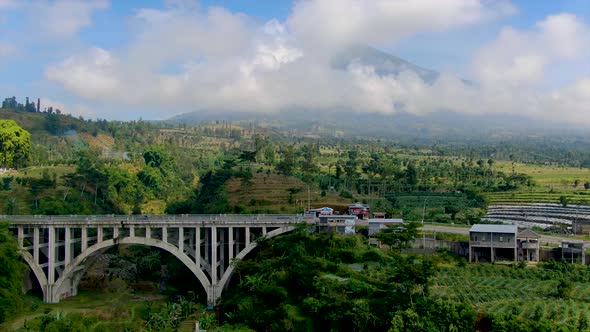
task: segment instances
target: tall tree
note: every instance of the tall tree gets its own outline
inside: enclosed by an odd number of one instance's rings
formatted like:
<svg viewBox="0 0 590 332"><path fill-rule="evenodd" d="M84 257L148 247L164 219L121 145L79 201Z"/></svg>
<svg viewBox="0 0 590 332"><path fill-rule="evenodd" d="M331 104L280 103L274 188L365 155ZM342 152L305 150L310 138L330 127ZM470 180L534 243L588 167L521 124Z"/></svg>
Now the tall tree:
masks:
<svg viewBox="0 0 590 332"><path fill-rule="evenodd" d="M284 175L287 176L292 175L294 167L295 167L295 154L293 146L287 146L282 153L282 160L278 163L276 168L279 173Z"/></svg>
<svg viewBox="0 0 590 332"><path fill-rule="evenodd" d="M20 167L29 160L31 148L31 137L30 133L21 127L13 120L0 120L0 166L13 167Z"/></svg>
<svg viewBox="0 0 590 332"><path fill-rule="evenodd" d="M8 224L4 223L0 223L0 323L4 322L7 316L15 314L19 310L22 305L22 287L23 273L27 267L22 262L18 252L17 244L16 240L8 229Z"/></svg>

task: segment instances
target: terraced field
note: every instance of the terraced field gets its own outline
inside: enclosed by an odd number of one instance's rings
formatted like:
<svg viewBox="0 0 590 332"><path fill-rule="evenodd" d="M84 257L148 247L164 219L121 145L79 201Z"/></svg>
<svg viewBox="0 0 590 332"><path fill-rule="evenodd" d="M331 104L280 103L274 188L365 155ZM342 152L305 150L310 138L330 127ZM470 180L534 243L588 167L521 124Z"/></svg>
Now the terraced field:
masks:
<svg viewBox="0 0 590 332"><path fill-rule="evenodd" d="M590 190L566 191L555 191L545 190L543 191L528 191L506 192L497 192L487 193L486 196L491 203L501 203L505 202L520 203L542 202L551 203L560 203L560 196L565 196L571 204L581 204L590 205Z"/></svg>
<svg viewBox="0 0 590 332"><path fill-rule="evenodd" d="M545 228L563 225L571 227L577 224L578 231L586 225L590 225L590 205L568 205L566 208L559 204L551 203L531 203L527 204L496 204L488 206L488 212L482 219L483 221L494 222L498 222L508 224L514 224L523 227L536 227Z"/></svg>
<svg viewBox="0 0 590 332"><path fill-rule="evenodd" d="M432 296L461 301L472 304L477 310L493 314L514 312L524 318L549 320L562 324L577 325L578 321L583 319L590 320L590 269L581 267L567 271L565 277L573 281L573 287L569 297L561 298L557 296L557 287L559 278L563 276L561 272L535 267L520 269L514 267L485 264L475 264L462 267L450 267L442 268L436 277L432 279L430 289Z"/></svg>

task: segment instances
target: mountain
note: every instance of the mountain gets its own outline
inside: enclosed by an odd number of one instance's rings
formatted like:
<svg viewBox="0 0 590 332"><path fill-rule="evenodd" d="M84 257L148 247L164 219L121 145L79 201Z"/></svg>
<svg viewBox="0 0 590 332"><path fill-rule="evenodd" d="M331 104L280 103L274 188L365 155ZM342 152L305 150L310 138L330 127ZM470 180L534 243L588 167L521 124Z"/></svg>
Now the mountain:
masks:
<svg viewBox="0 0 590 332"><path fill-rule="evenodd" d="M433 70L420 67L396 56L383 52L371 47L361 46L354 46L346 49L338 55L332 61L332 66L339 69L344 69L352 63L357 62L363 65L369 65L375 68L375 72L380 76L387 75L392 75L396 76L405 71L413 71L424 81L431 84L439 77L439 73Z"/></svg>
<svg viewBox="0 0 590 332"><path fill-rule="evenodd" d="M323 110L319 112L313 109L290 108L271 113L241 112L223 112L212 109L178 115L165 122L195 124L219 121L238 123L252 123L259 126L291 131L301 134L326 135L335 135L396 138L408 141L429 141L441 139L455 139L462 140L485 139L491 137L512 137L524 135L587 137L588 132L581 129L568 128L568 132L564 133L564 125L557 123L510 114L466 114L443 110L422 115L400 112L392 114L357 112L353 109ZM372 66L379 75L398 75L405 71L412 71L428 83L432 84L440 75L437 71L421 67L395 56L370 47L357 46L348 48L335 57L331 63L334 68L345 70L352 63ZM467 84L474 84L470 81L462 80Z"/></svg>

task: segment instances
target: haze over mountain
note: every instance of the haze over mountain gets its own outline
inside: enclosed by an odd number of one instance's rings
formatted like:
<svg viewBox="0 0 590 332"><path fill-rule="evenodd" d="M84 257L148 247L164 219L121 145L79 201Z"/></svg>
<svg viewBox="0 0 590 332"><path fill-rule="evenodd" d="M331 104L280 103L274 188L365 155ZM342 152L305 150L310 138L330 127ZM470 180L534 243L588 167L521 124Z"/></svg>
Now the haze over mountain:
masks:
<svg viewBox="0 0 590 332"><path fill-rule="evenodd" d="M196 124L217 121L240 123L250 123L283 129L297 129L303 132L329 135L339 132L351 136L357 135L379 137L391 137L411 139L474 138L538 134L564 136L583 136L589 132L583 128L568 126L566 133L564 123L529 118L515 114L463 113L441 109L423 116L403 111L404 104L395 105L401 111L390 114L351 109L317 110L307 108L291 108L270 112L252 112L213 110L213 109L190 112L171 117L167 122ZM353 65L371 66L380 77L396 77L414 74L430 85L434 84L441 74L435 70L424 68L398 57L367 46L348 47L331 61L333 68L344 71ZM473 82L462 80L468 87Z"/></svg>
<svg viewBox="0 0 590 332"><path fill-rule="evenodd" d="M397 76L407 71L417 74L422 80L431 84L435 82L435 80L439 78L440 74L436 71L429 69L423 68L396 56L380 51L376 48L365 46L349 47L335 56L332 60L332 67L343 70L356 63L374 68L376 74L380 76Z"/></svg>

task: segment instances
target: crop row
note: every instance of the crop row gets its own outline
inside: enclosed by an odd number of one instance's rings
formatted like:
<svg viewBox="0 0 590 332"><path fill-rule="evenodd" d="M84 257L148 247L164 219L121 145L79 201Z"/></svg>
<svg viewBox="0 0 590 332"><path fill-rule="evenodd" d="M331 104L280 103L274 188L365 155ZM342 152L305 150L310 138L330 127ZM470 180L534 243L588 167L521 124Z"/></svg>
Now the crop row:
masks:
<svg viewBox="0 0 590 332"><path fill-rule="evenodd" d="M488 193L487 196L490 202L555 202L555 203L559 202L561 196L565 196L569 201L573 203L586 204L590 204L590 197L578 195L557 193L553 194L545 193Z"/></svg>
<svg viewBox="0 0 590 332"><path fill-rule="evenodd" d="M471 304L479 310L493 314L506 313L515 313L520 316L535 319L545 319L560 323L575 324L584 317L590 321L590 269L584 268L578 268L563 272L538 268L519 269L510 267L491 265L469 265L465 267L443 268L431 282L430 289L431 295L437 297L456 300ZM557 289L560 277L575 281L569 299L562 299L557 297Z"/></svg>

